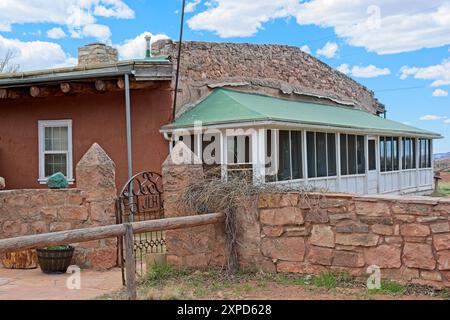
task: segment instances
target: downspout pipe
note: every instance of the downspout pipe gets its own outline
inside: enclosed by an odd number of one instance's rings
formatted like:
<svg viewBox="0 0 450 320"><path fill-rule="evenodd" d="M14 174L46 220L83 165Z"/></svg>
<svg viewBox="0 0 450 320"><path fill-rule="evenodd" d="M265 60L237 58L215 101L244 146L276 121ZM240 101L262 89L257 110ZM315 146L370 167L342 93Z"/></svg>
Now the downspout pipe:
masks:
<svg viewBox="0 0 450 320"><path fill-rule="evenodd" d="M124 76L125 86L125 98L126 120L126 131L127 149L127 153L128 175L128 179L131 179L133 176L132 153L132 138L131 115L131 106L130 89L129 74L125 74Z"/></svg>

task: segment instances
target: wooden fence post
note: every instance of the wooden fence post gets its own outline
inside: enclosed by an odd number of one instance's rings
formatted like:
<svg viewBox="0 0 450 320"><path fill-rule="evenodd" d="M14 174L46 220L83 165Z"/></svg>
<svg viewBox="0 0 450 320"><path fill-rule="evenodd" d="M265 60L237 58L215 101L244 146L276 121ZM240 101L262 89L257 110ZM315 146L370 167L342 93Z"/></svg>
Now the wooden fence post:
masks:
<svg viewBox="0 0 450 320"><path fill-rule="evenodd" d="M129 300L137 300L136 281L136 269L134 255L134 245L133 228L131 223L125 224L125 260L126 280L126 284L128 295Z"/></svg>

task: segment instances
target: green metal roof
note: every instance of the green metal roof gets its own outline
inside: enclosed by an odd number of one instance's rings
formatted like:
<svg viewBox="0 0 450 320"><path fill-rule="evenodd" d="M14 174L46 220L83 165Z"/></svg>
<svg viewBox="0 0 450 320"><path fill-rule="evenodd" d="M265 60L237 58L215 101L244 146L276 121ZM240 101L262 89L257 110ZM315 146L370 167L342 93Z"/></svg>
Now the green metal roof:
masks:
<svg viewBox="0 0 450 320"><path fill-rule="evenodd" d="M247 122L274 121L333 127L349 128L375 132L404 133L431 136L438 138L440 134L435 133L410 126L374 115L364 111L347 107L333 106L316 103L311 103L287 100L265 96L259 94L238 92L226 89L216 89L208 96L178 118L171 124L162 129L172 129L193 127L195 121L201 121L203 126L208 126L220 124L229 124Z"/></svg>

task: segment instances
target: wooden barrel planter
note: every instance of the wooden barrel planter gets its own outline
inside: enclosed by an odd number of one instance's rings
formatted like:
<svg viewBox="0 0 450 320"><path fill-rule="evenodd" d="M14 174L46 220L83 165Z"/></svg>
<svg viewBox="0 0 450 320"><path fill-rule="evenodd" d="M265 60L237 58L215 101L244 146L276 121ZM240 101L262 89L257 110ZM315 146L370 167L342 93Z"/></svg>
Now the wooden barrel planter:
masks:
<svg viewBox="0 0 450 320"><path fill-rule="evenodd" d="M1 260L3 267L10 269L33 269L37 268L38 264L37 254L36 250L24 250L22 251L10 252L2 254Z"/></svg>
<svg viewBox="0 0 450 320"><path fill-rule="evenodd" d="M71 263L75 248L71 246L55 246L39 249L37 249L37 255L39 263L41 270L45 273L51 274L58 273L66 273L68 268Z"/></svg>

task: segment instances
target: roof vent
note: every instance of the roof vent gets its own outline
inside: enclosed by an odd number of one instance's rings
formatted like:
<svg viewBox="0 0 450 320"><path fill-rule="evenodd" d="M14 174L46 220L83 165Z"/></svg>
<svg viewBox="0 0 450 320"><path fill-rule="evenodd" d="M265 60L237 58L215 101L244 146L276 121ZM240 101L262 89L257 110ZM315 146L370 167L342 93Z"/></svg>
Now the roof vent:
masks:
<svg viewBox="0 0 450 320"><path fill-rule="evenodd" d="M110 64L118 62L118 53L117 49L102 43L92 43L79 48L78 49L78 65L87 65L106 64Z"/></svg>
<svg viewBox="0 0 450 320"><path fill-rule="evenodd" d="M150 35L146 35L145 37L146 45L146 53L145 58L147 59L152 57L151 42L151 37Z"/></svg>

